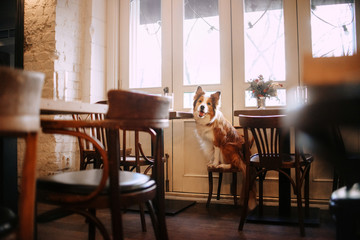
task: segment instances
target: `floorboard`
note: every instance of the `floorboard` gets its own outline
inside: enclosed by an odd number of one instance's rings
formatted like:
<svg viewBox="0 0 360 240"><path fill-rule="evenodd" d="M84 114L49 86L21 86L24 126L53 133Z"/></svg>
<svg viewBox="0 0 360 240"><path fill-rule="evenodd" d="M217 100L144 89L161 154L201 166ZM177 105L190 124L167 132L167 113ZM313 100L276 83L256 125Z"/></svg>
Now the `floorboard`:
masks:
<svg viewBox="0 0 360 240"><path fill-rule="evenodd" d="M298 225L261 224L248 222L244 224L244 229L241 233L237 230L241 209L242 208L231 205L221 204L211 204L209 208L206 208L205 203L197 203L192 206L177 214L171 216L167 215L166 218L169 238L173 240L208 240L206 239L219 240L244 239L248 240L255 239L278 240L298 239L329 240L336 239L335 234L335 225L330 215L328 210L320 210L320 225L316 226L306 226L306 238L300 237ZM71 215L51 222L38 224L38 240L55 240L66 239L87 240L87 225L83 217L76 215ZM147 240L154 239L150 218L146 213L147 232L141 232L141 227L139 213L132 211L128 211L123 214L125 239ZM108 210L99 210L98 215L110 230L110 215ZM38 209L39 214L52 208L49 205L39 204ZM98 231L95 239L102 239Z"/></svg>

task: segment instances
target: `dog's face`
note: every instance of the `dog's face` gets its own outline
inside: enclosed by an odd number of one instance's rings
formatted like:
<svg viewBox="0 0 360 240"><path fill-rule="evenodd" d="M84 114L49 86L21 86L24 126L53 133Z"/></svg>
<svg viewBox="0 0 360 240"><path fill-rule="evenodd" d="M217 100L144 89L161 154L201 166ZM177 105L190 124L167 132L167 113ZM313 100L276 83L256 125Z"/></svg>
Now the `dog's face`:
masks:
<svg viewBox="0 0 360 240"><path fill-rule="evenodd" d="M210 122L215 117L219 101L220 95L220 91L217 91L217 92L210 95L210 97L205 96L205 93L201 87L199 86L196 91L194 98L193 107L193 112L194 118L198 123L200 122L206 124Z"/></svg>

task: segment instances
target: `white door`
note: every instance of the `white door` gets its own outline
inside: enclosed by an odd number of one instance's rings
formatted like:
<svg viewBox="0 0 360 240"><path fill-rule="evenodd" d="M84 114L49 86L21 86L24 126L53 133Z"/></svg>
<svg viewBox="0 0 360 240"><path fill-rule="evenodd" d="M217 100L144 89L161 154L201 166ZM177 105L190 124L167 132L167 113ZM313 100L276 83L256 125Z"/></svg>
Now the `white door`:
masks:
<svg viewBox="0 0 360 240"><path fill-rule="evenodd" d="M133 0L131 1L121 1L120 10L121 39L120 48L120 86L124 89L138 90L155 94L163 94L163 89L167 88L174 93L174 110L191 111L193 94L199 84L208 92L221 91L222 112L231 122L233 109L232 103L231 76L230 0L171 0ZM194 192L207 192L207 180L206 161L193 134L195 125L193 120L175 120L171 122L171 127L165 130L165 151L169 156L167 175L170 183L169 191Z"/></svg>
<svg viewBox="0 0 360 240"><path fill-rule="evenodd" d="M226 118L231 122L233 110L232 99L231 45L230 22L230 0L195 1L181 0L174 0L172 8L173 18L173 41L174 71L173 78L175 101L175 110L192 111L193 97L198 85L202 87L205 91L209 93L217 91L221 91L221 110ZM207 159L205 159L202 151L194 133L195 128L195 124L194 120L173 120L173 181L172 190L178 192L208 193Z"/></svg>

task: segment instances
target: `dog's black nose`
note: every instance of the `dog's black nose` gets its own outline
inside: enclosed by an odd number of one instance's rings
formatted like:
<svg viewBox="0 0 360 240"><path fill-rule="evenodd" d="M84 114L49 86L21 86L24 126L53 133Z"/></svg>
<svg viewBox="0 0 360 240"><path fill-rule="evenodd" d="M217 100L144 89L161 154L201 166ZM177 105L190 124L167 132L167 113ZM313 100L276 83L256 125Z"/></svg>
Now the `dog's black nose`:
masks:
<svg viewBox="0 0 360 240"><path fill-rule="evenodd" d="M200 108L201 111L203 111L205 107L206 106L201 105Z"/></svg>

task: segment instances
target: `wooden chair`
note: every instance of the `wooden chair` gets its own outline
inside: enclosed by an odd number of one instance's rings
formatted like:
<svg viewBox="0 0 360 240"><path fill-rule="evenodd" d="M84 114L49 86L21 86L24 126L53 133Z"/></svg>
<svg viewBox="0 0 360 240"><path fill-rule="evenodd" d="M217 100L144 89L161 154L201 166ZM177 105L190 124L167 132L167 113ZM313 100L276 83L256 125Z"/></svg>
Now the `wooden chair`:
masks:
<svg viewBox="0 0 360 240"><path fill-rule="evenodd" d="M232 169L234 168L229 169L217 168L208 166L207 168L208 174L209 190L208 197L206 205L207 208L208 206L209 208L212 197L213 191L213 172L217 172L219 177L218 180L217 196L216 199L220 201L221 190L222 180L224 172L225 173L231 173L232 175L231 189L230 190L234 200L234 205L237 205L237 173L240 172L238 169Z"/></svg>
<svg viewBox="0 0 360 240"><path fill-rule="evenodd" d="M222 181L224 172L225 173L231 173L232 175L232 180L230 190L231 195L233 195L234 205L237 205L237 172L242 172L237 169L233 169L233 168L229 169L217 168L209 166L207 168L208 174L209 190L208 197L206 205L207 208L208 206L209 208L212 197L213 191L213 173L216 172L218 173L218 180L217 195L216 199L220 201L221 189ZM252 146L253 140L250 142L250 146ZM236 127L236 129L243 129L240 127ZM244 152L241 153L244 154Z"/></svg>
<svg viewBox="0 0 360 240"><path fill-rule="evenodd" d="M162 146L162 128L168 127L168 116L169 102L166 98L144 94L119 90L113 90L108 92L109 102L109 109L105 120L85 121L61 120L42 120L43 131L47 133L67 134L86 139L92 143L101 156L103 165L101 169L95 169L63 173L39 178L37 183L38 201L59 206L65 210L77 213L86 217L89 222L89 239L95 239L94 225L98 228L104 239L111 239L110 235L106 228L96 216L93 210L101 208L110 208L112 223L112 239L123 239L122 218L122 210L130 205L143 203L147 205L157 239L167 239L164 204L163 167L162 157L163 153ZM149 134L154 144L153 148L154 166L151 177L140 173L124 171L119 171L120 146L119 129L124 130L140 131ZM96 139L83 132L76 131L76 128L96 128L99 127L106 129L108 147L107 152ZM154 202L156 211L152 208Z"/></svg>
<svg viewBox="0 0 360 240"><path fill-rule="evenodd" d="M302 205L302 198L301 194L302 186L305 180L305 190L306 194L305 198L308 198L308 175L313 157L308 154L302 154L298 145L295 142L295 154L290 154L285 145L285 137L289 132L284 128L282 123L284 116L280 115L272 116L259 116L239 115L240 126L244 127L245 145L245 158L247 167L246 171L244 204L239 225L239 231L243 230L243 228L247 214L248 208L249 193L252 185L255 181L256 177L259 177L259 212L262 213L263 200L263 196L262 192L263 184L267 172L272 170L277 171L288 178L297 197L297 204L300 233L303 237L305 235L304 220ZM249 146L250 138L250 131L256 143L257 154L252 155L250 153ZM295 169L295 179L293 179L284 169ZM308 201L305 206L308 208Z"/></svg>
<svg viewBox="0 0 360 240"><path fill-rule="evenodd" d="M79 148L80 156L80 170L84 170L90 165L92 165L92 168L100 168L102 164L101 156L92 144L80 137L78 137ZM77 128L76 130L80 132L86 133L88 135L93 137L99 141L103 146L105 150L107 150L106 135L106 129L99 127L94 127L89 129L83 128ZM93 113L89 114L72 114L73 119L77 121L88 120L96 121L97 120L105 120L105 114L101 113ZM95 104L107 104L107 101L99 101Z"/></svg>
<svg viewBox="0 0 360 240"><path fill-rule="evenodd" d="M40 105L41 93L45 75L41 73L23 71L12 69L5 67L0 67L0 135L4 137L18 137L24 139L26 146L22 169L21 180L18 218L17 233L17 239L34 239L34 218L36 171L36 157L38 132L40 129ZM4 208L2 210L2 225L7 228L0 230L8 232L14 229L16 222L13 215L8 209ZM3 218L7 216L7 220Z"/></svg>
<svg viewBox="0 0 360 240"><path fill-rule="evenodd" d="M153 157L145 155L139 140L139 131L120 130L120 160L119 162L121 170L128 171L133 171L146 174L150 171L154 163ZM85 170L87 167L92 165L92 168L99 169L102 165L102 158L100 154L91 143L80 137L78 137L80 156L80 170ZM101 127L94 127L89 129L83 128L77 128L76 130L91 136L98 140L103 145L105 150L107 151L107 144L106 129ZM105 120L105 114L97 113L93 113L87 115L73 114L73 119L77 121L86 120ZM139 204L139 208L141 221L142 231L146 232L145 212L143 204ZM97 104L108 104L108 101L98 101ZM142 172L141 167L146 167ZM132 145L130 140L132 137Z"/></svg>
<svg viewBox="0 0 360 240"><path fill-rule="evenodd" d="M120 166L123 170L140 172L140 168L145 165L146 167L143 173L148 173L151 168L153 164L153 157L145 155L141 144L139 140L139 131L132 131L120 130L121 140L120 153L121 157L120 162ZM102 164L102 160L100 154L96 150L92 144L85 140L80 137L78 139L80 155L80 170L85 170L89 165L93 165L92 168L100 168ZM86 133L101 142L106 151L107 149L106 134L106 130L103 128L96 127L91 129L79 128L78 127L77 131ZM105 120L105 114L97 113L93 113L87 115L77 114L73 114L73 120ZM107 100L95 102L98 104L108 104ZM134 139L132 144L129 143L129 138L131 137Z"/></svg>

